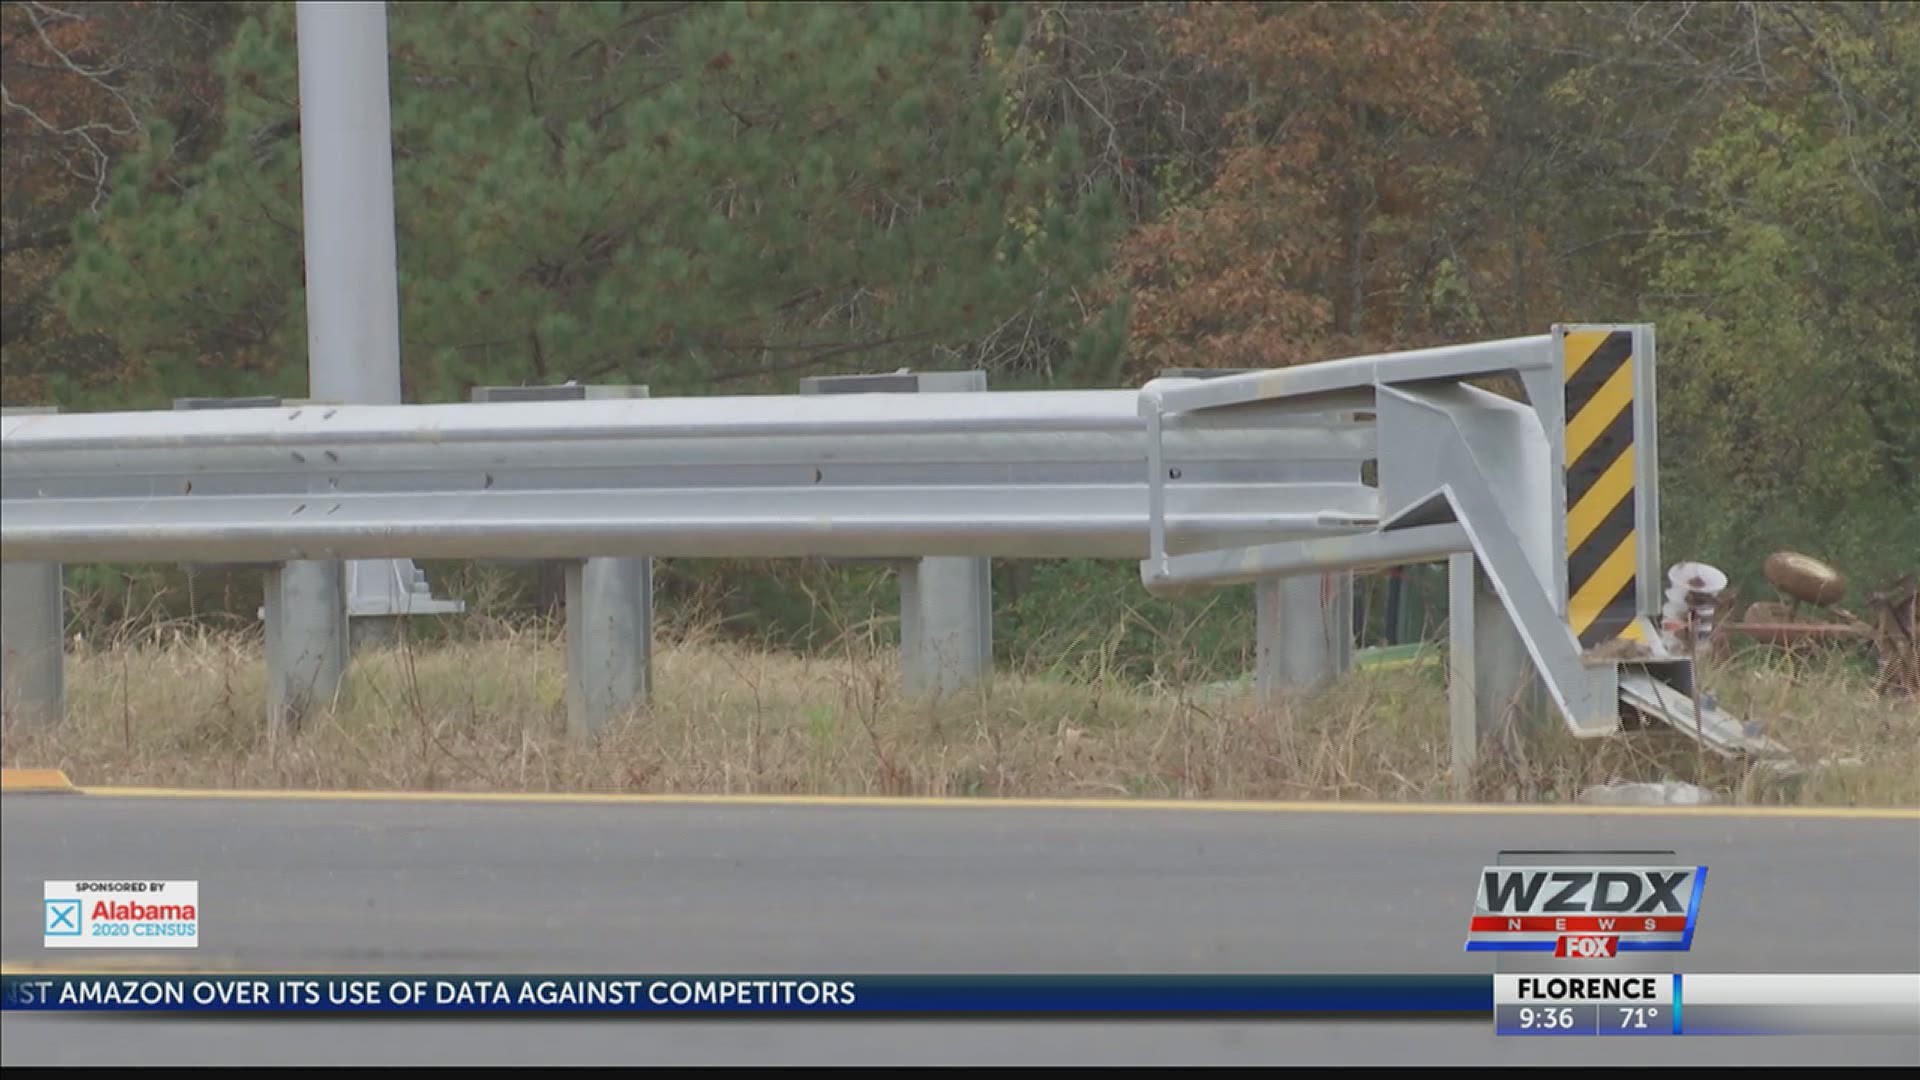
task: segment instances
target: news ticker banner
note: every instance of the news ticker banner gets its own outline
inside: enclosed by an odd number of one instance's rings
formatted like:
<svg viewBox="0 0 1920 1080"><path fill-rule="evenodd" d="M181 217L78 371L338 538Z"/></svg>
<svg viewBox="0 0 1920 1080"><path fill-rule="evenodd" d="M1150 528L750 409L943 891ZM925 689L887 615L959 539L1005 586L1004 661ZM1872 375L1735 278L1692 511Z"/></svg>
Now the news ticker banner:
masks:
<svg viewBox="0 0 1920 1080"><path fill-rule="evenodd" d="M1496 1031L1502 1035L1590 1035L1613 1036L1711 1035L1827 1035L1920 1034L1920 974L1535 974L1499 974L1494 977Z"/></svg>
<svg viewBox="0 0 1920 1080"><path fill-rule="evenodd" d="M1316 1014L1329 1015L1449 1016L1484 1019L1493 1010L1493 984L1487 975L1336 976L782 975L109 975L0 974L0 1008L27 1011L216 1012L225 1013L547 1013L602 1014L713 1013L815 1015L1034 1015L1195 1016Z"/></svg>
<svg viewBox="0 0 1920 1080"><path fill-rule="evenodd" d="M260 1014L600 1015L737 1014L947 1017L1002 1016L1451 1018L1484 1022L1491 1015L1500 1034L1672 1035L1693 1034L1920 1034L1920 974L1866 975L1540 975L1287 976L1056 976L528 975L293 975L7 974L0 976L0 1007L10 1011Z"/></svg>

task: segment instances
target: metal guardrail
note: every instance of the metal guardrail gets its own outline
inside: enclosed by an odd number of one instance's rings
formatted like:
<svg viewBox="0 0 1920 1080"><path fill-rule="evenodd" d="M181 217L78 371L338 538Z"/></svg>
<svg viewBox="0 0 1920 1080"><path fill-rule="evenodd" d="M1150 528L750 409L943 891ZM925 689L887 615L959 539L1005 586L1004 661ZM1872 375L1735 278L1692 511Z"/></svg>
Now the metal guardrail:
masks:
<svg viewBox="0 0 1920 1080"><path fill-rule="evenodd" d="M344 665L330 612L334 560L411 557L569 560L569 712L575 727L590 731L646 693L645 576L612 569L644 557L1144 556L1147 533L1146 431L1133 390L1088 392L823 394L783 397L521 401L421 406L295 406L226 411L74 414L48 425L10 416L0 430L1 547L8 564L195 559L285 565L268 579L270 718L276 725L322 695ZM1360 483L1360 462L1374 453L1372 426L1335 416L1197 425L1168 446L1174 543L1184 551L1235 542L1357 531L1374 521L1378 492ZM943 688L953 657L920 657L918 683ZM921 606L902 615L929 625L945 618Z"/></svg>
<svg viewBox="0 0 1920 1080"><path fill-rule="evenodd" d="M255 560L500 556L560 558L621 554L696 557L985 555L1143 557L1147 539L1146 437L1131 391L630 400L476 405L320 406L184 414L118 413L6 418L0 440L7 559L28 561ZM1291 481L1273 463L1359 459L1372 454L1372 431L1366 424L1212 424L1181 433L1160 451L1172 474L1165 518L1175 549L1197 550L1242 540L1369 529L1377 515L1378 493L1361 483Z"/></svg>
<svg viewBox="0 0 1920 1080"><path fill-rule="evenodd" d="M341 629L322 619L299 625L287 612L339 591L336 559L548 557L614 566L618 557L1104 557L1140 559L1145 583L1158 591L1447 558L1453 568L1456 746L1471 747L1537 674L1555 710L1576 735L1605 735L1619 729L1619 662L1591 656L1568 623L1563 330L1552 334L1196 380L1158 379L1142 390L846 394L392 406L309 405L224 411L6 416L0 423L0 556L8 563L217 560L279 563L267 604L275 724L338 677ZM1689 685L1685 658L1661 655L1657 641L1633 663ZM1528 399L1524 405L1469 384L1486 375L1516 376ZM589 731L624 703L621 693L598 693L577 726ZM1360 464L1377 458L1379 486L1360 482ZM1652 486L1650 419L1642 478Z"/></svg>

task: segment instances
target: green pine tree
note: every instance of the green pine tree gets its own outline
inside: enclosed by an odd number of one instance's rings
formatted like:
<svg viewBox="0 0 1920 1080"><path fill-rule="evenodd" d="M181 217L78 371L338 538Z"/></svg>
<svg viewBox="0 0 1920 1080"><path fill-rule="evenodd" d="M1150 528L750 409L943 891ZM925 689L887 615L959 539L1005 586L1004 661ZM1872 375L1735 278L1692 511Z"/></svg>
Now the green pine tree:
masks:
<svg viewBox="0 0 1920 1080"><path fill-rule="evenodd" d="M1089 321L1071 298L1100 272L1114 216L1110 199L1073 176L1078 147L1071 131L1051 136L1006 122L1007 70L1026 31L991 5L394 4L389 15L405 392L410 400L459 400L473 384L579 380L646 382L667 393L785 388L796 372L1007 362L1004 327L1069 362L1106 365L1122 344L1113 319ZM253 8L219 65L227 90L225 137L203 160L175 160L160 132L119 170L110 207L86 227L61 293L75 320L113 335L133 365L120 396L306 391L296 51L290 5Z"/></svg>

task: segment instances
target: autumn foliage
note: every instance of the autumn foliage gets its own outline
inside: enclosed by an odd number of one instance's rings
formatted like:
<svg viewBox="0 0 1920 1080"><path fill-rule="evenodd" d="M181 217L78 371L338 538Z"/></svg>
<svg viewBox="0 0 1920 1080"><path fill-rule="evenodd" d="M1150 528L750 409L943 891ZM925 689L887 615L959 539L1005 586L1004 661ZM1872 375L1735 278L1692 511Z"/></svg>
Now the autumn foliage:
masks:
<svg viewBox="0 0 1920 1080"><path fill-rule="evenodd" d="M1424 336L1421 296L1436 267L1425 221L1445 213L1449 185L1469 167L1485 128L1480 87L1463 65L1466 44L1487 27L1489 9L1469 5L1257 4L1200 4L1168 14L1163 24L1174 48L1223 81L1233 103L1220 118L1233 141L1221 151L1214 179L1190 201L1137 228L1122 248L1119 265L1134 305L1133 339L1136 358L1158 366L1270 366L1298 362L1341 350L1384 346Z"/></svg>

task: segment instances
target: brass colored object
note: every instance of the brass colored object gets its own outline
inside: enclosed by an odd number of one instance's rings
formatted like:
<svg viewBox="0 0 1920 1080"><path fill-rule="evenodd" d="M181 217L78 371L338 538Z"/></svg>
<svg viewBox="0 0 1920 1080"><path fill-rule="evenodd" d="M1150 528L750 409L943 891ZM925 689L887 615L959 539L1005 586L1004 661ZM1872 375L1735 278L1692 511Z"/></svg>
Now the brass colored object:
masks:
<svg viewBox="0 0 1920 1080"><path fill-rule="evenodd" d="M1846 595L1847 581L1840 572L1812 557L1795 552L1781 551L1769 556L1762 571L1769 582L1786 594L1802 602L1824 607L1836 603Z"/></svg>

